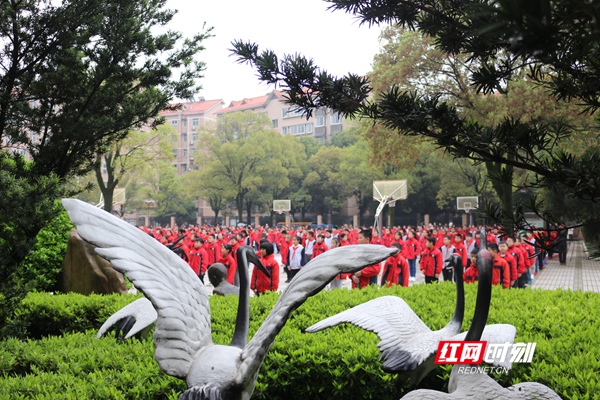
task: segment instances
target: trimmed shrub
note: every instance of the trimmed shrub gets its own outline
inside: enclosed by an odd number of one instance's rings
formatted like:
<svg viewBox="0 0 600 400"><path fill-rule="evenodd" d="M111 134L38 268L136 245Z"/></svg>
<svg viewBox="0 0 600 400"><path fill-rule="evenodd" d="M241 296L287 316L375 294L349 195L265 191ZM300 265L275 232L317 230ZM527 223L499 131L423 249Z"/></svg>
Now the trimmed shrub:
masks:
<svg viewBox="0 0 600 400"><path fill-rule="evenodd" d="M69 333L98 329L110 315L138 297L131 295L124 296L119 294L105 295L90 294L86 295L75 293L53 295L45 292L33 292L28 294L19 307L10 323L14 331L20 332L19 337L37 339L51 335L61 335Z"/></svg>
<svg viewBox="0 0 600 400"><path fill-rule="evenodd" d="M455 302L455 287L445 283L438 285L417 285L410 288L369 288L359 291L336 291L319 293L291 315L290 319L275 341L260 371L253 399L397 399L406 393L406 388L397 386L394 375L383 372L380 367L377 335L348 324L313 334L303 333L305 328L326 317L382 295L396 295L402 297L431 329L441 329L451 317ZM115 342L114 336L95 340L95 331L110 313L136 297L130 296L96 296L97 306L103 309L92 318L72 315L88 324L99 320L92 330L39 340L8 340L0 343L0 398L77 399L153 399L176 398L185 388L185 383L161 373L153 357L152 340ZM596 372L600 369L600 294L564 291L504 290L494 287L488 324L511 323L517 327L517 342L537 342L532 364L515 364L509 374L494 376L500 384L507 386L523 381L536 381L551 387L565 399L595 399L600 391L600 382ZM220 344L229 344L234 329L237 297L214 297L210 299L211 305L213 342ZM252 299L250 331L251 336L271 310L279 295L269 294ZM43 301L44 294L36 294L35 302L28 298L28 315L33 315L36 307L48 302L61 309L71 302L71 309L89 313L89 308L72 304L84 300L74 295L67 295L62 303L54 295ZM440 390L446 390L450 367L444 367L427 377L421 385ZM476 285L467 285L464 329L468 329L474 309ZM42 314L59 315L58 319L70 317L68 313L42 308Z"/></svg>
<svg viewBox="0 0 600 400"><path fill-rule="evenodd" d="M55 290L57 283L58 277L62 269L62 263L65 258L70 231L74 228L68 216L67 212L63 210L58 216L50 221L48 225L39 232L36 238L36 242L32 250L20 264L16 273L17 279L27 283L27 287L31 290L46 291Z"/></svg>

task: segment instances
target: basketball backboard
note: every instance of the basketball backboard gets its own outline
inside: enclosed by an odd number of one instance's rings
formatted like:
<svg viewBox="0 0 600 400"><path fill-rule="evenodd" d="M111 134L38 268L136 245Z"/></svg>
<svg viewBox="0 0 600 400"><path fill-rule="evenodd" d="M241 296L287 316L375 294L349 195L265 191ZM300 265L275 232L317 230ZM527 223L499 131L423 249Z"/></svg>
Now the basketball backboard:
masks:
<svg viewBox="0 0 600 400"><path fill-rule="evenodd" d="M112 203L113 207L122 206L120 205L126 204L126 189L124 188L115 188L113 192L113 201ZM100 198L98 205L97 203L95 207L102 208L103 208L105 204L104 198L102 194L101 193Z"/></svg>
<svg viewBox="0 0 600 400"><path fill-rule="evenodd" d="M124 188L115 188L115 189L113 193L113 206L117 206L126 203L126 189Z"/></svg>
<svg viewBox="0 0 600 400"><path fill-rule="evenodd" d="M291 200L273 200L273 211L280 213L287 212L291 211Z"/></svg>
<svg viewBox="0 0 600 400"><path fill-rule="evenodd" d="M406 199L408 194L407 187L407 180L382 180L378 181L373 181L373 197L376 201L388 203L393 201Z"/></svg>
<svg viewBox="0 0 600 400"><path fill-rule="evenodd" d="M466 211L467 213L472 210L478 208L478 196L465 196L461 197L457 197L457 209Z"/></svg>

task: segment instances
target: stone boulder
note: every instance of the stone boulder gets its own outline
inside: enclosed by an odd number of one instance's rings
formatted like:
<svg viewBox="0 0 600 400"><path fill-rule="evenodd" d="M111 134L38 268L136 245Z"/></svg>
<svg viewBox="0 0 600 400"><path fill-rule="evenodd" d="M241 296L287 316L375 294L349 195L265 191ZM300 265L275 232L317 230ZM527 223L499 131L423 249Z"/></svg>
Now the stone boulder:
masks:
<svg viewBox="0 0 600 400"><path fill-rule="evenodd" d="M109 262L99 256L95 251L95 247L82 239L75 228L70 233L66 255L62 265L62 291L67 292L75 292L87 295L91 293L102 294L119 293L124 295L127 291L126 286L122 274L115 270Z"/></svg>

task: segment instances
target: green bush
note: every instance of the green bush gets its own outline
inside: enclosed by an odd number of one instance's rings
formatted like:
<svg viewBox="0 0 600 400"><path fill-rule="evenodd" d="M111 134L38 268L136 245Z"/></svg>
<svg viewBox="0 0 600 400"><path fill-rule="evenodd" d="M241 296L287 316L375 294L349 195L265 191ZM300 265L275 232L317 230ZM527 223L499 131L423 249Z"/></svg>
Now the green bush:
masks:
<svg viewBox="0 0 600 400"><path fill-rule="evenodd" d="M66 211L63 210L57 217L51 220L49 224L38 233L35 244L32 250L20 264L16 272L16 279L27 284L28 289L40 291L51 291L56 289L57 281L62 268L62 263L66 254L68 240L70 232L74 227L71 222Z"/></svg>
<svg viewBox="0 0 600 400"><path fill-rule="evenodd" d="M37 340L8 340L0 343L0 398L77 399L154 399L174 398L185 389L185 383L161 373L153 358L152 340L116 342L112 336L98 340L94 338L96 330L109 314L135 298L131 296L96 296L90 301L83 296L69 295L55 296L36 294L27 298L21 317L33 316L38 308L43 316L37 322L53 321L54 326L45 330L54 334L62 331L56 321L80 318L82 328L93 330ZM403 298L431 329L439 329L447 323L454 309L454 286L450 284L361 290L321 292L293 313L285 327L277 337L260 371L254 397L258 399L398 399L405 393L405 389L396 387L395 376L383 372L380 367L376 335L350 325L345 325L314 334L306 334L302 330L319 320L376 297L384 295L396 295ZM509 374L494 376L501 384L507 386L523 381L536 381L551 387L565 399L595 399L600 391L600 382L596 372L600 369L600 294L560 291L504 290L494 287L489 323L513 323L517 329L517 342L538 342L532 364L516 364ZM234 328L237 297L211 297L213 342L228 345ZM254 333L271 310L279 295L269 294L251 300L250 336ZM447 366L430 375L422 385L445 391L450 370ZM464 329L468 329L475 304L476 286L467 284ZM102 310L93 313L90 308L94 305ZM68 331L76 331L76 324L71 324Z"/></svg>
<svg viewBox="0 0 600 400"><path fill-rule="evenodd" d="M32 292L27 295L15 312L15 316L11 319L10 324L14 332L21 332L17 337L37 339L51 335L60 335L75 332L82 332L92 329L98 329L110 315L138 297L131 295L124 296L119 294L105 295L94 294L86 295L75 293L53 295L45 292Z"/></svg>

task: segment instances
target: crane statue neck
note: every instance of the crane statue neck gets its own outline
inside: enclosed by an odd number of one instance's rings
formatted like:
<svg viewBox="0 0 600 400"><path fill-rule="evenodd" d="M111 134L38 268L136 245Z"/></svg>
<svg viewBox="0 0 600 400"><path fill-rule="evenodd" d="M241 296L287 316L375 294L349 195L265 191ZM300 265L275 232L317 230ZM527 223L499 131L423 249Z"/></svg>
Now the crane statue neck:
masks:
<svg viewBox="0 0 600 400"><path fill-rule="evenodd" d="M465 340L470 341L475 341L480 340L487 322L491 300L492 288L492 265L493 261L491 255L487 249L481 249L477 256L478 277L479 277L475 311L471 326L468 331Z"/></svg>
<svg viewBox="0 0 600 400"><path fill-rule="evenodd" d="M465 299L464 291L463 272L462 257L458 256L454 256L451 262L454 263L454 268L456 275L456 294L457 296L455 310L453 315L450 321L446 326L447 329L451 329L459 332L461 328L464 317Z"/></svg>
<svg viewBox="0 0 600 400"><path fill-rule="evenodd" d="M248 246L243 246L238 249L236 254L237 264L237 273L239 274L240 282L238 308L236 318L235 329L230 346L244 348L248 341L249 319L249 288L248 265L248 254L255 255L254 251L255 250Z"/></svg>

